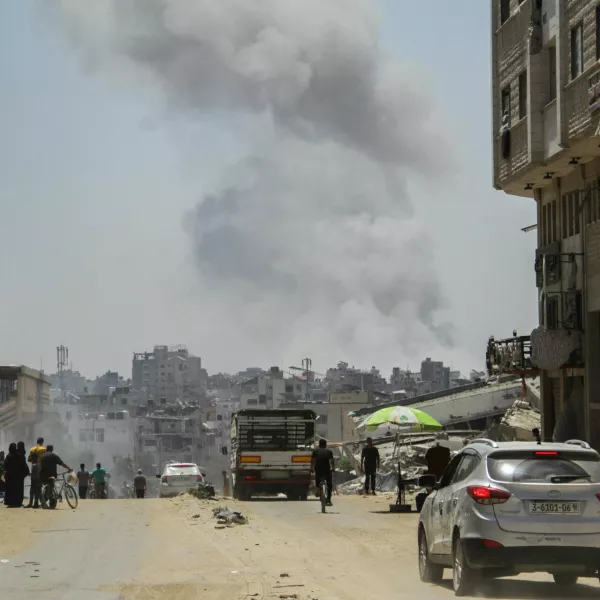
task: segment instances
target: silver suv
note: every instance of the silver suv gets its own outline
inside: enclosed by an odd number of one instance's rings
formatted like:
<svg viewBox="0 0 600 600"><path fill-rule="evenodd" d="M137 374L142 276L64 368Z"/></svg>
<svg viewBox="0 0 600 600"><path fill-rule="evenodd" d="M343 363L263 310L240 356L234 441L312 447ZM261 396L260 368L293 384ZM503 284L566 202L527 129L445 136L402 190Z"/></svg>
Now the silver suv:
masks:
<svg viewBox="0 0 600 600"><path fill-rule="evenodd" d="M575 585L579 577L598 577L600 566L600 455L585 442L574 440L563 443L496 442L478 438L464 448L449 464L438 483L434 476L426 475L419 480L421 485L432 490L422 506L418 532L420 577L423 582L441 582L445 568L452 568L454 595L464 596L473 592L480 576L498 577L515 575L525 572L546 572L552 574L556 583L562 586Z"/></svg>

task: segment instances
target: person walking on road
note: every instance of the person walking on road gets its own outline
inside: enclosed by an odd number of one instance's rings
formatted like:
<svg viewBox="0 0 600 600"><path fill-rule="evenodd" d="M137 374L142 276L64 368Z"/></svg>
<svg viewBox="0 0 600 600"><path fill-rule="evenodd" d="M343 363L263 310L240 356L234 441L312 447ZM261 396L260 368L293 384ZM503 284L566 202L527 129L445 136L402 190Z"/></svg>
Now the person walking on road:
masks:
<svg viewBox="0 0 600 600"><path fill-rule="evenodd" d="M144 499L147 487L147 482L146 478L143 474L141 469L138 468L137 475L134 479L134 486L137 499Z"/></svg>
<svg viewBox="0 0 600 600"><path fill-rule="evenodd" d="M10 508L19 508L23 506L24 492L24 480L29 474L29 468L24 457L17 451L17 444L11 443L4 463L5 473L5 505Z"/></svg>
<svg viewBox="0 0 600 600"><path fill-rule="evenodd" d="M380 464L380 456L379 451L373 444L373 440L369 436L366 446L363 448L361 458L361 467L365 475L365 494L369 495L369 489L371 489L372 495L376 495L376 474Z"/></svg>
<svg viewBox="0 0 600 600"><path fill-rule="evenodd" d="M90 478L90 474L85 468L85 464L81 463L80 466L80 470L77 474L79 491L79 499L86 499L87 497L88 490Z"/></svg>
<svg viewBox="0 0 600 600"><path fill-rule="evenodd" d="M335 469L334 457L332 451L328 449L326 440L320 438L319 443L319 448L313 451L311 469L315 474L315 482L318 489L323 478L327 484L327 506L332 506L331 500L333 488L333 473Z"/></svg>
<svg viewBox="0 0 600 600"><path fill-rule="evenodd" d="M90 474L94 481L94 485L96 492L96 498L101 499L105 499L108 497L107 488L107 479L108 475L103 467L102 467L101 463L96 463L96 469Z"/></svg>

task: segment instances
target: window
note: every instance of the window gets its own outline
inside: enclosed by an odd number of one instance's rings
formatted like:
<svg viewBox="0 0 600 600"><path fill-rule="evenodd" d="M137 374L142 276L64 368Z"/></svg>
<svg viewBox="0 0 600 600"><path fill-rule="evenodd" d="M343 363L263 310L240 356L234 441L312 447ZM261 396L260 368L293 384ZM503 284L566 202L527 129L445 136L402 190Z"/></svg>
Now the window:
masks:
<svg viewBox="0 0 600 600"><path fill-rule="evenodd" d="M501 0L500 3L500 21L502 25L510 16L510 0Z"/></svg>
<svg viewBox="0 0 600 600"><path fill-rule="evenodd" d="M525 71L519 75L519 91L519 119L523 119L527 114L527 72Z"/></svg>
<svg viewBox="0 0 600 600"><path fill-rule="evenodd" d="M557 456L532 456L532 452L513 451L509 452L495 452L488 457L488 467L490 475L494 480L504 482L522 482L554 484L576 481L581 484L586 481L595 483L600 482L600 463L596 457L574 451L562 452Z"/></svg>
<svg viewBox="0 0 600 600"><path fill-rule="evenodd" d="M502 91L501 106L501 120L505 113L507 113L510 121L511 109L511 103L510 86L506 86Z"/></svg>
<svg viewBox="0 0 600 600"><path fill-rule="evenodd" d="M564 193L561 199L561 213L562 235L562 239L567 238L567 225L568 221L567 212L567 197Z"/></svg>
<svg viewBox="0 0 600 600"><path fill-rule="evenodd" d="M551 230L550 239L550 243L557 241L558 237L557 209L557 204L556 200L551 202L550 208Z"/></svg>
<svg viewBox="0 0 600 600"><path fill-rule="evenodd" d="M97 429L95 433L96 435L96 441L100 443L104 443L105 439L104 433L104 429Z"/></svg>
<svg viewBox="0 0 600 600"><path fill-rule="evenodd" d="M223 420L223 416L221 415L217 415L216 418L217 421L221 421Z"/></svg>
<svg viewBox="0 0 600 600"><path fill-rule="evenodd" d="M572 205L571 212L572 225L573 235L576 235L580 233L580 225L579 202L579 192L577 191L571 193L571 201Z"/></svg>
<svg viewBox="0 0 600 600"><path fill-rule="evenodd" d="M574 79L580 75L583 71L583 26L581 23L571 29L571 79Z"/></svg>
<svg viewBox="0 0 600 600"><path fill-rule="evenodd" d="M471 475L478 465L480 461L478 456L469 453L464 455L462 460L456 472L452 481L452 485L466 479Z"/></svg>
<svg viewBox="0 0 600 600"><path fill-rule="evenodd" d="M595 16L596 24L596 59L600 61L600 4L596 6L596 12Z"/></svg>
<svg viewBox="0 0 600 600"><path fill-rule="evenodd" d="M462 459L462 455L458 455L452 459L452 461L448 465L441 478L439 484L440 489L448 486L457 470L459 464Z"/></svg>
<svg viewBox="0 0 600 600"><path fill-rule="evenodd" d="M548 75L549 79L548 82L549 86L548 90L549 96L549 102L555 100L557 95L557 83L556 60L556 46L551 46L548 51Z"/></svg>

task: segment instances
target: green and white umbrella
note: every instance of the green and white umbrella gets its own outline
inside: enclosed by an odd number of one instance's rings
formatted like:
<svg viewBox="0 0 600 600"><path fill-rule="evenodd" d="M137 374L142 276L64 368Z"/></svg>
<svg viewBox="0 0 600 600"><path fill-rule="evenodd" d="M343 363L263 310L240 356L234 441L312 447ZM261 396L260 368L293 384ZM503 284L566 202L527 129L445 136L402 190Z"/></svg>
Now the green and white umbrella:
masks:
<svg viewBox="0 0 600 600"><path fill-rule="evenodd" d="M442 429L442 425L435 419L423 411L409 407L398 406L383 408L369 415L362 421L358 424L357 429L365 430L368 432L373 432L384 426L388 426L392 431L399 430L411 432L437 431Z"/></svg>

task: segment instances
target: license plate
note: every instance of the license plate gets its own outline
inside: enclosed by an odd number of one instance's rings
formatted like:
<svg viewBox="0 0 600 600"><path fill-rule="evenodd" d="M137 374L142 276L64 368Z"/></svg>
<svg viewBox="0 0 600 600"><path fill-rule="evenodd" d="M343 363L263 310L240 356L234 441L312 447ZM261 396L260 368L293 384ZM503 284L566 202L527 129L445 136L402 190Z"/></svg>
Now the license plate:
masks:
<svg viewBox="0 0 600 600"><path fill-rule="evenodd" d="M580 503L571 501L529 501L529 510L530 514L547 514L570 515L580 515Z"/></svg>

